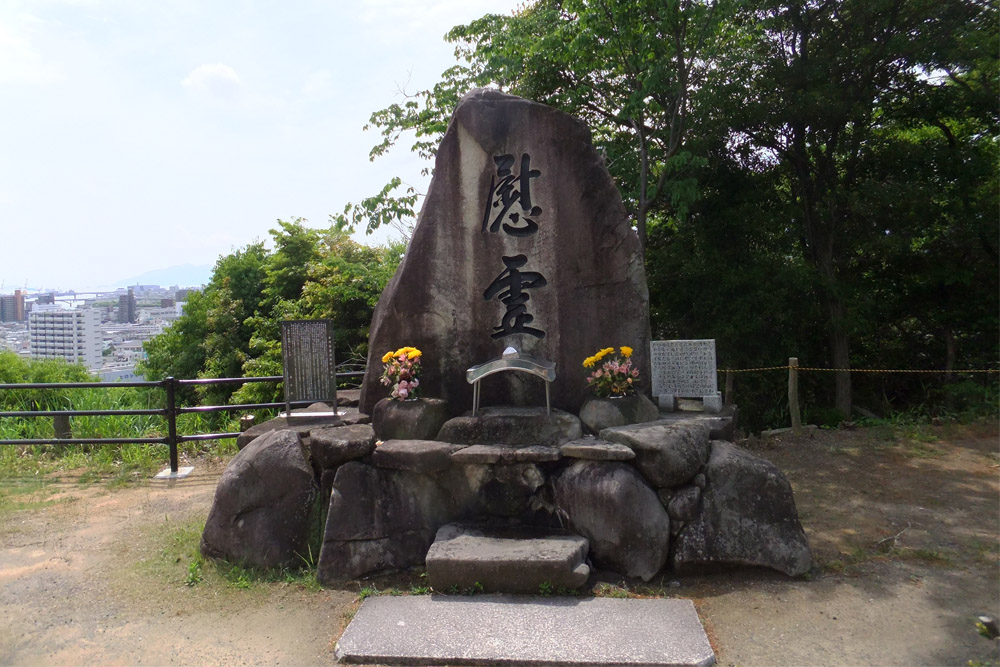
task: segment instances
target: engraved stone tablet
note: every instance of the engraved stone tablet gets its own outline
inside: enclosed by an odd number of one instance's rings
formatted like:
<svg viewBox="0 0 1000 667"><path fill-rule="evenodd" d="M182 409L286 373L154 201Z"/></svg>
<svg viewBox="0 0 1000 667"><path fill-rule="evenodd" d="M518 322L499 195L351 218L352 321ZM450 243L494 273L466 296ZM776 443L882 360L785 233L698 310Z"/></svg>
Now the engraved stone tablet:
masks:
<svg viewBox="0 0 1000 667"><path fill-rule="evenodd" d="M334 352L334 333L332 320L295 320L282 322L282 350L284 373L284 389L287 413L291 412L291 402L326 402L336 407L336 368Z"/></svg>
<svg viewBox="0 0 1000 667"><path fill-rule="evenodd" d="M701 398L714 395L718 392L715 344L714 338L704 340L683 340L651 341L651 362L652 392L654 396L671 395L687 398Z"/></svg>

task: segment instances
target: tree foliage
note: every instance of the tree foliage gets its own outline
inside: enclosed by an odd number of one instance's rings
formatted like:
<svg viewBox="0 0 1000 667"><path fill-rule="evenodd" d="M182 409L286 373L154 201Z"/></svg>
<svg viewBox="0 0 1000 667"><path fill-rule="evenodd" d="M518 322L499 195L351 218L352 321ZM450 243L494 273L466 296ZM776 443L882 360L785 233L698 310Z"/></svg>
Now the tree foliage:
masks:
<svg viewBox="0 0 1000 667"><path fill-rule="evenodd" d="M781 365L790 355L827 368L951 369L996 366L998 322L997 182L998 86L995 3L972 0L662 0L535 0L508 16L488 15L448 32L458 61L437 84L373 114L369 123L382 133L370 156L381 156L409 132L413 151L430 158L457 102L472 88L490 86L560 108L587 121L645 245L654 335L717 339L722 366ZM805 380L806 404L846 418L856 403L886 410L941 398L942 383L912 376L860 376L842 371ZM781 390L759 390L740 398L757 402L777 420Z"/></svg>
<svg viewBox="0 0 1000 667"><path fill-rule="evenodd" d="M273 247L269 249L259 241L219 258L205 291L191 294L182 316L168 330L144 344L147 357L141 368L147 378L156 380L169 376L180 378L209 378L281 375L282 371L280 320L333 318L336 336L334 353L339 361L366 356L368 326L377 298L399 261L403 250L399 244L387 247L366 247L351 240L345 230L334 227L324 231L306 227L303 218L290 221L282 221L270 232ZM238 402L268 402L280 399L280 392L272 386L251 384L239 389L235 398ZM226 385L203 388L198 392L189 392L185 399L222 404L229 400L235 388Z"/></svg>

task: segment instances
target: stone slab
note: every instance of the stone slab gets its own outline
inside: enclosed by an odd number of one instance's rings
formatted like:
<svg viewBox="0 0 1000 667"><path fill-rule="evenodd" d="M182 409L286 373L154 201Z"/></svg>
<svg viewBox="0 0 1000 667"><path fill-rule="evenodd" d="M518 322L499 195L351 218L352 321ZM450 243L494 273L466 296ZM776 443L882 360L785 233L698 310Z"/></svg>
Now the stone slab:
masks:
<svg viewBox="0 0 1000 667"><path fill-rule="evenodd" d="M584 665L709 666L715 664L715 655L690 599L535 598L492 596L433 596L367 597L336 645L336 654L341 662L396 665Z"/></svg>
<svg viewBox="0 0 1000 667"><path fill-rule="evenodd" d="M436 538L425 557L429 583L437 591L464 590L474 587L490 592L519 593L538 593L544 585L552 589L575 589L585 585L591 571L584 561L589 549L588 541L580 536L553 529L521 525L509 526L489 526L467 523L455 523L443 526L437 531Z"/></svg>
<svg viewBox="0 0 1000 667"><path fill-rule="evenodd" d="M635 453L629 446L592 438L586 438L569 442L559 447L562 455L569 458L576 458L594 460L621 461L631 460L635 458Z"/></svg>
<svg viewBox="0 0 1000 667"><path fill-rule="evenodd" d="M681 422L706 420L710 425L710 439L715 440L732 440L734 436L735 424L737 415L735 410L731 408L725 408L720 414L714 414L701 411L680 410L676 412L660 412L658 421L609 428L602 431L600 437L606 439L608 434L614 432L632 432L649 427L668 425Z"/></svg>
<svg viewBox="0 0 1000 667"><path fill-rule="evenodd" d="M377 446L373 456L373 464L378 467L422 473L430 473L439 472L450 467L452 463L451 456L464 446L434 441L418 440L388 440Z"/></svg>

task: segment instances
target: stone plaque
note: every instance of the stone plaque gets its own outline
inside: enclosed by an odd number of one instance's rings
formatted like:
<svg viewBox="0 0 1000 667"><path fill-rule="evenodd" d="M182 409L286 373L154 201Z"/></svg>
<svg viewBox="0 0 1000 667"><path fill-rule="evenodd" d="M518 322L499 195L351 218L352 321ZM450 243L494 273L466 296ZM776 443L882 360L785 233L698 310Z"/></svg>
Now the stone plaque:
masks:
<svg viewBox="0 0 1000 667"><path fill-rule="evenodd" d="M282 320L282 351L284 374L284 390L287 413L291 414L291 403L304 401L329 403L336 408L336 368L334 350L334 333L332 320Z"/></svg>
<svg viewBox="0 0 1000 667"><path fill-rule="evenodd" d="M717 395L717 373L715 343L714 338L704 340L682 340L650 341L652 392L654 396L671 395L687 398L700 398Z"/></svg>

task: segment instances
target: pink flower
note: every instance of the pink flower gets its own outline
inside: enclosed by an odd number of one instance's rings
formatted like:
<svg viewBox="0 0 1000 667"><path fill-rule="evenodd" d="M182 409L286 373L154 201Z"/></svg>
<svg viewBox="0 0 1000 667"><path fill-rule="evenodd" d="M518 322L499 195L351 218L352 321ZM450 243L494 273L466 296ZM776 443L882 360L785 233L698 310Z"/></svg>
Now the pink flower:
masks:
<svg viewBox="0 0 1000 667"><path fill-rule="evenodd" d="M399 397L405 399L408 395L409 391L405 388L400 387L397 392Z"/></svg>

